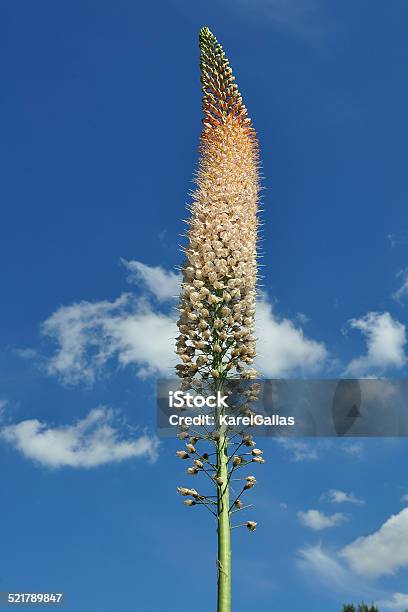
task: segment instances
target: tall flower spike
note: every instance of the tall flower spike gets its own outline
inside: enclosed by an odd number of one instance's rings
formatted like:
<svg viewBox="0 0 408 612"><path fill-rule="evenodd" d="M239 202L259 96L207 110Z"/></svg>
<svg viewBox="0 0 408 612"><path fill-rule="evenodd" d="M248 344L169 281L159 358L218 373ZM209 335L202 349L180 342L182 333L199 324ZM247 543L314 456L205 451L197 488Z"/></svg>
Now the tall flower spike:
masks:
<svg viewBox="0 0 408 612"><path fill-rule="evenodd" d="M218 380L233 375L253 379L257 374L252 368L246 369L247 364L252 364L256 353L255 347L254 324L257 271L257 207L259 195L259 173L258 145L255 132L233 77L231 69L220 44L207 27L200 31L200 61L204 117L200 145L200 158L191 208L180 304L178 351L182 363L178 365L176 371L181 378L208 377Z"/></svg>
<svg viewBox="0 0 408 612"><path fill-rule="evenodd" d="M256 134L222 48L213 34L205 26L199 34L201 80L203 95L203 128L200 140L200 157L191 209L179 307L178 325L180 333L175 341L180 362L175 368L183 390L195 389L208 379L217 391L223 391L226 378L255 378L257 373L250 367L256 354L254 324L257 272L257 243L259 184L259 160ZM217 518L218 574L217 612L231 612L231 512L246 509L239 498L255 485L255 477L248 477L238 497L230 504L230 480L234 471L248 464L265 462L250 436L243 436L242 444L253 450L240 455L229 454L231 443L228 429L219 428L206 434L206 444L215 445L215 452L209 454L201 450L202 438L191 436L185 451L176 451L181 459L191 457L194 465L186 471L192 476L204 471L215 487L216 496L204 496L187 487L178 487L179 495L190 498L184 502L188 507L196 504L208 509ZM246 415L254 391L248 388L250 395L244 397ZM242 524L250 531L255 531L257 525L253 520ZM183 429L178 436L182 439L188 439Z"/></svg>

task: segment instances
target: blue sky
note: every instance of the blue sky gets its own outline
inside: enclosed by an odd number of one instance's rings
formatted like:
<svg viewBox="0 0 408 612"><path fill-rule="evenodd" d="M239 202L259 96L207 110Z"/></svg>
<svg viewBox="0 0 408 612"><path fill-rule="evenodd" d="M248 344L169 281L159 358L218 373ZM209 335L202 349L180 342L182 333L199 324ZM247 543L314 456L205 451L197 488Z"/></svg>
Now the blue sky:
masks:
<svg viewBox="0 0 408 612"><path fill-rule="evenodd" d="M0 590L65 590L68 611L176 610L192 601L196 612L213 609L215 594L215 530L210 518L183 507L174 490L186 479L175 457L176 441L155 439L154 379L171 371L174 306L186 205L196 163L201 118L197 38L199 27L209 25L224 46L260 138L263 170L263 291L258 306L259 368L266 376L305 377L372 376L407 376L408 230L406 164L408 134L407 3L288 0L225 0L200 6L186 2L72 2L68 3L15 1L0 8L2 94L0 271L2 288L0 340L1 460L3 465ZM345 600L377 599L383 611L407 608L408 546L408 485L404 469L408 444L401 440L323 441L264 442L266 465L259 468L253 516L260 526L254 535L234 530L234 609L338 611Z"/></svg>

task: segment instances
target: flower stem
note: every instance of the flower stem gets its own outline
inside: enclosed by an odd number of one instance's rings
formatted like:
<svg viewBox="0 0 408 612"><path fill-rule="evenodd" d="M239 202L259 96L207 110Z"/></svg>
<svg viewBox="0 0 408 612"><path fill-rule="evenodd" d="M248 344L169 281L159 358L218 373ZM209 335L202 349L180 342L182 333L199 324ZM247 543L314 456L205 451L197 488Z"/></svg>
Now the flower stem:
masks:
<svg viewBox="0 0 408 612"><path fill-rule="evenodd" d="M230 527L229 502L228 464L228 441L227 437L224 433L217 442L217 470L222 479L225 484L218 487L217 507L218 535L218 595L217 612L230 612L231 608L231 550Z"/></svg>

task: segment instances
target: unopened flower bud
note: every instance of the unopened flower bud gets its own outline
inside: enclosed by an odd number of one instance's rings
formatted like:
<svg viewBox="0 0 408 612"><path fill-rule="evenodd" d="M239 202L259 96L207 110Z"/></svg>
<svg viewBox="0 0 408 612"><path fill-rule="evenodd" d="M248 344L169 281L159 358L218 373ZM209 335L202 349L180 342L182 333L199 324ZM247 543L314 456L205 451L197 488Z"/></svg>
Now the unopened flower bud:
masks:
<svg viewBox="0 0 408 612"><path fill-rule="evenodd" d="M256 530L257 524L256 522L252 521L247 521L246 525L248 529L248 530L252 532Z"/></svg>
<svg viewBox="0 0 408 612"><path fill-rule="evenodd" d="M197 500L201 500L205 498L199 494L195 489L191 489L191 491L190 495L194 497Z"/></svg>
<svg viewBox="0 0 408 612"><path fill-rule="evenodd" d="M189 458L189 454L186 451L182 450L178 450L180 451L176 451L176 455L181 459L185 459Z"/></svg>
<svg viewBox="0 0 408 612"><path fill-rule="evenodd" d="M244 445L248 447L252 447L256 445L255 441L254 441L250 439L246 439L245 441L244 439Z"/></svg>
<svg viewBox="0 0 408 612"><path fill-rule="evenodd" d="M177 490L180 495L185 496L194 496L197 492L194 490L196 489L191 489L183 487L177 487Z"/></svg>
<svg viewBox="0 0 408 612"><path fill-rule="evenodd" d="M177 436L179 439L184 440L188 438L189 436L188 432L186 431L181 431Z"/></svg>

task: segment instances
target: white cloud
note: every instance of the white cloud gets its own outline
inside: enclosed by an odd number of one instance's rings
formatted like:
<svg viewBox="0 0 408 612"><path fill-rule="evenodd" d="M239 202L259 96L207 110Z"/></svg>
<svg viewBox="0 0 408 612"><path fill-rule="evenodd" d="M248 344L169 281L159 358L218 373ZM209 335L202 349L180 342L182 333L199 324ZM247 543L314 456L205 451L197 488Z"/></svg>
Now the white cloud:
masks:
<svg viewBox="0 0 408 612"><path fill-rule="evenodd" d="M398 569L408 566L408 508L404 508L398 515L393 515L374 533L368 536L359 538L342 549L340 556L346 560L350 566L357 574L370 578L376 578L380 576L394 574Z"/></svg>
<svg viewBox="0 0 408 612"><path fill-rule="evenodd" d="M151 461L156 459L158 442L156 438L143 435L137 438L130 437L125 440L119 428L115 426L115 416L113 411L104 407L93 410L83 419L72 425L68 425L52 427L36 419L25 420L18 423L6 426L0 431L1 438L9 443L19 451L27 458L46 467L53 468L69 467L76 468L89 468L139 457L144 457Z"/></svg>
<svg viewBox="0 0 408 612"><path fill-rule="evenodd" d="M348 519L346 517L343 513L337 513L330 515L326 515L318 510L314 509L312 509L305 511L301 511L297 513L298 518L301 523L307 527L313 530L317 531L332 527L338 526Z"/></svg>
<svg viewBox="0 0 408 612"><path fill-rule="evenodd" d="M408 608L408 595L401 593L397 592L392 595L391 599L383 600L378 601L379 610L386 609L397 611L400 612L405 612Z"/></svg>
<svg viewBox="0 0 408 612"><path fill-rule="evenodd" d="M121 366L134 365L139 376L160 375L170 375L172 366L177 362L174 352L174 339L177 334L175 310L165 314L154 308L146 297L137 298L131 294L125 293L113 301L88 302L84 301L60 307L42 324L42 333L56 342L57 348L47 365L47 373L57 375L65 384L93 383L109 362L115 360ZM306 337L302 329L289 319L276 316L266 294L261 294L257 303L256 326L258 337L256 367L264 377L281 377L316 374L327 366L329 355L324 343ZM361 319L353 319L350 323L351 327L362 331L367 338L367 355L352 360L347 369L348 373L360 375L373 368L382 370L390 366L401 367L405 364L404 346L406 342L405 326L391 318L390 313L370 313ZM175 294L180 286L178 276L159 267L153 268L134 261L124 263L155 297L162 301Z"/></svg>
<svg viewBox="0 0 408 612"><path fill-rule="evenodd" d="M255 365L264 377L281 377L296 373L307 374L319 372L326 365L328 354L324 344L308 338L304 334L301 328L297 327L288 319L278 317L273 313L273 308L266 295L262 294L257 304L256 319L256 326L258 339L257 346L258 357Z"/></svg>
<svg viewBox="0 0 408 612"><path fill-rule="evenodd" d="M403 278L400 287L392 294L392 298L401 304L402 304L408 295L408 268L405 269L398 272L397 277Z"/></svg>
<svg viewBox="0 0 408 612"><path fill-rule="evenodd" d="M301 569L311 572L332 589L335 590L339 589L343 590L344 586L350 582L351 575L349 571L331 555L324 551L319 544L314 546L308 546L302 549L297 552L297 563Z"/></svg>
<svg viewBox="0 0 408 612"><path fill-rule="evenodd" d="M406 330L404 325L398 321L394 320L388 312L383 313L371 312L359 319L353 319L349 322L350 328L360 330L366 338L367 346L367 354L352 360L346 369L346 373L356 376L364 376L368 374L381 373L390 368L402 368L406 362L406 358L404 350L406 342Z"/></svg>
<svg viewBox="0 0 408 612"><path fill-rule="evenodd" d="M83 301L58 308L42 325L42 333L56 342L57 349L46 365L49 374L58 376L65 384L93 383L109 362L116 360L120 366L135 365L138 376L161 375L171 375L171 368L176 362L174 351L174 339L177 334L176 321L176 311L164 314L153 307L145 297L137 298L126 292L115 300L94 302ZM288 319L280 319L275 316L266 295L262 295L257 307L258 349L257 365L263 376L285 376L296 373L307 374L319 371L326 364L327 352L323 344L305 337L301 329L297 327ZM138 262L124 262L143 275L143 280L151 292L160 299L167 299L176 289L176 275L161 268L152 268Z"/></svg>
<svg viewBox="0 0 408 612"><path fill-rule="evenodd" d="M61 307L42 324L42 333L57 342L57 350L48 363L47 369L49 374L56 375L66 384L76 384L80 382L92 384L109 360L116 358L120 365L135 365L139 376L158 374L169 375L171 364L175 362L174 349L174 340L176 333L175 319L171 316L156 312L146 300L141 299L137 300L129 294L124 294L113 302L103 301L93 303L85 301Z"/></svg>
<svg viewBox="0 0 408 612"><path fill-rule="evenodd" d="M356 497L353 493L348 493L340 490L332 489L326 493L322 495L322 499L325 499L333 503L348 503L360 505L364 505L365 501Z"/></svg>
<svg viewBox="0 0 408 612"><path fill-rule="evenodd" d="M130 273L127 278L128 282L138 285L142 284L160 301L165 301L176 297L180 294L181 275L164 269L160 266L149 266L138 261L133 260L129 261L122 259L120 260Z"/></svg>
<svg viewBox="0 0 408 612"><path fill-rule="evenodd" d="M363 599L370 601L381 599L389 599L391 596L386 593L378 591L371 583L367 583L359 577L354 574L346 565L336 558L335 552L329 552L320 545L309 546L297 551L296 563L302 573L302 577L311 578L310 582L313 588L317 589L321 596L322 586L331 596L335 595L337 602L340 598L344 601L360 601Z"/></svg>
<svg viewBox="0 0 408 612"><path fill-rule="evenodd" d="M317 447L316 443L308 443L292 438L286 438L282 437L280 438L276 438L276 442L280 445L287 451L290 453L292 460L296 462L301 461L313 461L318 459Z"/></svg>

